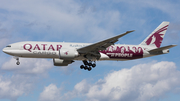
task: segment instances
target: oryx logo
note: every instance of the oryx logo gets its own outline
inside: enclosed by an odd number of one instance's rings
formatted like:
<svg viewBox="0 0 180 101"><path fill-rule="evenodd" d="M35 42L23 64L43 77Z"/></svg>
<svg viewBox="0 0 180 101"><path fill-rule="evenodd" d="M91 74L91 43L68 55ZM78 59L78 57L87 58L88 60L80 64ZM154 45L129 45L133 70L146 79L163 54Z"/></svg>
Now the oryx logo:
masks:
<svg viewBox="0 0 180 101"><path fill-rule="evenodd" d="M68 53L70 51L65 52L64 54L68 55Z"/></svg>
<svg viewBox="0 0 180 101"><path fill-rule="evenodd" d="M155 46L159 48L162 42L163 38L163 37L165 33L163 34L159 34L162 32L166 30L167 30L168 25L165 26L158 30L152 35L151 35L147 41L146 42L147 45L153 44L157 45Z"/></svg>

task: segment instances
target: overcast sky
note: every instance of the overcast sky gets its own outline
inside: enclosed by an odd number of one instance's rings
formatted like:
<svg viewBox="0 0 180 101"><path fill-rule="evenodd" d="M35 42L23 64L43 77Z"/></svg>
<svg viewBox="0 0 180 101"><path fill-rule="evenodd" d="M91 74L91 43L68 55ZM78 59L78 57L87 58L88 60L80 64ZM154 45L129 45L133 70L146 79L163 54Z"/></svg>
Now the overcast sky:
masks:
<svg viewBox="0 0 180 101"><path fill-rule="evenodd" d="M82 64L82 61L78 61L66 67L54 67L52 59L40 59L20 58L21 65L17 66L16 61L13 57L6 54L1 51L0 56L0 101L180 101L180 47L176 46L170 50L169 54L129 61L98 61L96 68L89 72L89 71L82 70L78 67ZM131 30L137 30L121 38L117 43L124 44L140 44L162 21L169 21L170 25L162 42L162 46L173 44L179 45L180 41L180 0L97 0L19 0L0 0L0 49L2 50L6 45L21 41L31 41L74 42L93 43L125 32Z"/></svg>

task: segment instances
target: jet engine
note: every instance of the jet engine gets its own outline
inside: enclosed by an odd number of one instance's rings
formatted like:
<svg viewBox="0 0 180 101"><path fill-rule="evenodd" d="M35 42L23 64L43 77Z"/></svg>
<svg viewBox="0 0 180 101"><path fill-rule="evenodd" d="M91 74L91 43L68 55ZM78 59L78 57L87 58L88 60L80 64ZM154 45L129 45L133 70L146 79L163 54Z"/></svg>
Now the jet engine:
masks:
<svg viewBox="0 0 180 101"><path fill-rule="evenodd" d="M67 60L57 59L53 59L54 66L68 66L66 65L73 63L71 62L75 62L71 60Z"/></svg>
<svg viewBox="0 0 180 101"><path fill-rule="evenodd" d="M162 51L164 54L169 53L169 49L164 50Z"/></svg>
<svg viewBox="0 0 180 101"><path fill-rule="evenodd" d="M77 51L72 49L73 50L69 49L60 49L59 52L59 58L62 59L69 59L67 60L71 59L71 60L78 56L79 54Z"/></svg>

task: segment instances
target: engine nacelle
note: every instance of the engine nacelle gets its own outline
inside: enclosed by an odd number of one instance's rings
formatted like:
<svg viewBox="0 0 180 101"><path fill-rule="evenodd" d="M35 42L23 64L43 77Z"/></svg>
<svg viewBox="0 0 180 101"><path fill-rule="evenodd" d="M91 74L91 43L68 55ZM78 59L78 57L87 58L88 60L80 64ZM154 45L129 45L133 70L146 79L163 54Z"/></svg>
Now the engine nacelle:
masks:
<svg viewBox="0 0 180 101"><path fill-rule="evenodd" d="M72 63L74 61L70 60L66 60L58 59L53 59L54 66L67 66L67 65Z"/></svg>
<svg viewBox="0 0 180 101"><path fill-rule="evenodd" d="M69 49L60 49L59 52L59 58L62 59L73 59L79 55L79 53L75 50L71 49L73 50Z"/></svg>
<svg viewBox="0 0 180 101"><path fill-rule="evenodd" d="M162 51L164 54L169 53L169 49L164 50Z"/></svg>

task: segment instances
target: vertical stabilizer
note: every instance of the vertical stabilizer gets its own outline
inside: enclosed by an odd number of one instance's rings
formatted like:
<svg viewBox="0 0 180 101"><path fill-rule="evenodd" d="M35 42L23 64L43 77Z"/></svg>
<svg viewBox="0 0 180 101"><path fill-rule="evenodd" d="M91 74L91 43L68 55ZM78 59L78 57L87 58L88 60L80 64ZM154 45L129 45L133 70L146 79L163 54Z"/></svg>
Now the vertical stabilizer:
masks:
<svg viewBox="0 0 180 101"><path fill-rule="evenodd" d="M149 36L139 45L145 45L150 46L155 48L159 48L161 44L165 34L169 25L169 22L164 22L166 21L162 22Z"/></svg>

